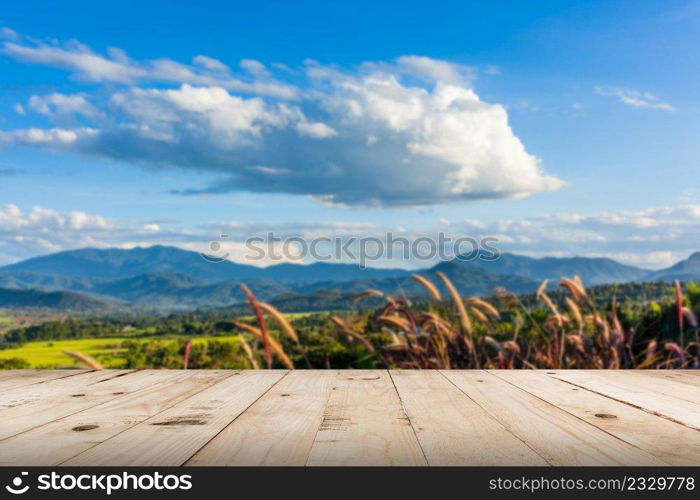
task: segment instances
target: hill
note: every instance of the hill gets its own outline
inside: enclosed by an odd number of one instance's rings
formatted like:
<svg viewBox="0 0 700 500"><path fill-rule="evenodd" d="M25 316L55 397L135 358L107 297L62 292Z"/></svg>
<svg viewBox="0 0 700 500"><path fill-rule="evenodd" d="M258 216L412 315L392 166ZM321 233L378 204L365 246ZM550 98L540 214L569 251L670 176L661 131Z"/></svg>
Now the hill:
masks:
<svg viewBox="0 0 700 500"><path fill-rule="evenodd" d="M410 277L410 271L391 269L362 269L352 264L320 263L301 265L287 263L261 268L229 262L213 263L202 258L198 253L165 246L156 246L147 248L121 249L86 249L63 252L35 258L0 268L0 288L31 291L29 295L14 294L12 301L38 307L47 301L56 300L60 307L90 308L97 304L123 304L143 310L185 310L229 307L244 300L239 284L246 283L262 301L282 300L287 304L307 304L308 309L327 309L330 304L347 303L347 298L371 288L399 297L415 297L425 295L426 291ZM491 295L497 286L517 294L532 293L544 278L555 282L564 276L579 275L586 285L648 281L662 281L700 279L700 251L668 269L652 272L604 258L536 258L506 253L495 261L479 259L468 261L454 259L417 272L441 286L437 273L444 272L464 295ZM79 292L59 299L40 296L38 292ZM36 294L37 304L31 304L31 293ZM83 299L95 300L92 306Z"/></svg>
<svg viewBox="0 0 700 500"><path fill-rule="evenodd" d="M695 252L686 259L681 261L670 267L649 274L646 278L649 281L668 281L679 280L683 281L700 280L700 252Z"/></svg>
<svg viewBox="0 0 700 500"><path fill-rule="evenodd" d="M457 259L453 261L468 267L478 267L500 275L514 275L541 282L546 279L554 281L566 277L577 275L588 285L595 285L609 283L620 283L640 280L649 274L649 270L623 264L607 258L572 257L564 258L550 257L536 258L508 253L503 253L496 261L490 261L478 258L470 261L461 261Z"/></svg>
<svg viewBox="0 0 700 500"><path fill-rule="evenodd" d="M63 310L82 311L95 311L112 309L113 305L90 296L73 292L59 291L61 292L47 292L36 290L24 290L0 288L0 307L7 308L43 308Z"/></svg>
<svg viewBox="0 0 700 500"><path fill-rule="evenodd" d="M279 282L310 282L328 280L348 280L361 278L384 278L392 276L405 276L408 272L398 269L362 269L352 264L328 263L317 263L306 265L285 263L262 268L225 261L215 263L205 260L199 253L166 246L158 246L138 247L131 249L97 249L91 248L67 251L33 258L0 268L0 276L14 276L15 280L27 286L27 281L43 280L48 284L52 279L56 282L66 278L121 279L143 275L164 274L178 274L202 282L215 283L236 280L273 279Z"/></svg>

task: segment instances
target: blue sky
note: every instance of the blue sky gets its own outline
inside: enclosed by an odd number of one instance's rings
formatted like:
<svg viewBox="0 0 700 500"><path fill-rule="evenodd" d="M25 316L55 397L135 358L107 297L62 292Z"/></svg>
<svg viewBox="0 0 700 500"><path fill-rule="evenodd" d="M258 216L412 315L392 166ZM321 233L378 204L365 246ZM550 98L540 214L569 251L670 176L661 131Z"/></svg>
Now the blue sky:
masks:
<svg viewBox="0 0 700 500"><path fill-rule="evenodd" d="M647 267L665 266L700 248L700 193L693 179L700 153L697 87L700 38L700 1L477 2L198 2L196 7L170 2L76 2L48 9L44 2L24 1L4 6L1 17L0 75L0 264L44 253L83 246L125 246L162 243L203 250L221 231L231 235L227 244L234 259L242 260L241 242L251 234L269 231L302 236L398 233L411 237L445 231L454 234L497 235L504 249L532 255L604 255Z"/></svg>

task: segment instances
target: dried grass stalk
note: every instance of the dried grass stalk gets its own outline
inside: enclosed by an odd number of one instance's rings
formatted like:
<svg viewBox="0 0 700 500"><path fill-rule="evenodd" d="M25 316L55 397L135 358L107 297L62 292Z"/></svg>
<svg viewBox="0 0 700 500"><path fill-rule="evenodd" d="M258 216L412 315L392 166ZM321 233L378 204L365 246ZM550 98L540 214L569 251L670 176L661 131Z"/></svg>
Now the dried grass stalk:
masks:
<svg viewBox="0 0 700 500"><path fill-rule="evenodd" d="M268 344L270 348L277 356L285 367L289 369L295 369L292 360L288 357L279 343L271 337L268 336ZM251 325L245 323L234 321L234 325L255 335L258 339L263 340L263 334L261 330ZM270 361L268 368L272 365Z"/></svg>
<svg viewBox="0 0 700 500"><path fill-rule="evenodd" d="M441 294L435 285L427 279L417 274L411 275L411 279L412 278L425 288L436 301L441 301L442 299Z"/></svg>
<svg viewBox="0 0 700 500"><path fill-rule="evenodd" d="M271 368L272 362L271 346L270 337L264 317L263 312L257 300L249 288L245 284L241 284L241 288L248 300L255 314L260 330L262 338L264 351L267 367L268 369Z"/></svg>
<svg viewBox="0 0 700 500"><path fill-rule="evenodd" d="M566 288L569 293L575 301L579 302L582 300L587 298L587 294L584 287L575 279L563 278L560 283L562 287Z"/></svg>
<svg viewBox="0 0 700 500"><path fill-rule="evenodd" d="M61 351L66 355L70 357L89 368L95 370L101 370L103 369L102 365L93 358L88 355L79 352L67 350Z"/></svg>
<svg viewBox="0 0 700 500"><path fill-rule="evenodd" d="M297 334L291 325L277 309L271 305L263 302L259 302L259 306L266 312L275 319L285 333L289 337L297 344L299 344L299 339Z"/></svg>
<svg viewBox="0 0 700 500"><path fill-rule="evenodd" d="M243 336L239 336L240 343L250 363L252 368L257 370L261 369L255 358L252 349L248 343Z"/></svg>
<svg viewBox="0 0 700 500"><path fill-rule="evenodd" d="M471 336L472 330L471 320L468 315L462 299L453 284L445 274L439 271L436 273L447 289L458 311L462 327L467 334Z"/></svg>

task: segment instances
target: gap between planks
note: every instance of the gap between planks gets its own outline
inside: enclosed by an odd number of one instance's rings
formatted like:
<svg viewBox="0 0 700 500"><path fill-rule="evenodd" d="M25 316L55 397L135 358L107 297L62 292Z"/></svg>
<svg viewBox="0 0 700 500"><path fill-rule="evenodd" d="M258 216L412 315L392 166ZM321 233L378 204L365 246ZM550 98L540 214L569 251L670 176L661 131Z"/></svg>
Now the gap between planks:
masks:
<svg viewBox="0 0 700 500"><path fill-rule="evenodd" d="M663 465L662 461L647 452L629 444L553 405L505 381L486 371L462 371L440 370L442 374L506 428L534 450L550 464L557 466L606 466Z"/></svg>
<svg viewBox="0 0 700 500"><path fill-rule="evenodd" d="M91 404L82 408L69 398L71 385L63 378L22 387L38 397L25 403L34 411L8 409L16 415L42 414L54 402L65 415L34 426L5 441L15 446L4 449L0 440L0 454L15 458L22 435L35 437L30 442L50 443L61 435L68 436L69 449L51 458L65 465L363 465L570 465L697 464L697 431L651 414L625 401L561 380L560 372L500 371L476 371L296 370L291 372L245 371L248 384L237 383L232 376L190 388L175 389L174 377L191 372L152 370L164 374L162 382L155 376L149 380L170 387L165 395L154 394L149 404L148 389L128 386L138 373L102 372L102 381L89 373L78 376ZM77 440L68 425L91 425L87 421L103 421L106 429L83 432ZM120 383L132 394L110 397L103 391ZM22 390L0 391L0 415L6 415L2 405ZM682 381L659 379L663 390L678 389ZM109 427L111 410L127 420ZM659 432L650 437L640 430L658 423ZM617 415L618 419L599 419L591 411ZM576 399L560 388L581 389ZM540 389L526 378L543 378ZM58 386L57 393L45 390L54 384Z"/></svg>
<svg viewBox="0 0 700 500"><path fill-rule="evenodd" d="M121 432L60 464L68 466L106 465L135 466L179 466L246 410L253 403L289 372L282 370L266 370L259 372L236 372L202 386L157 412L147 416Z"/></svg>
<svg viewBox="0 0 700 500"><path fill-rule="evenodd" d="M90 370L71 369L69 370L12 370L0 372L0 392L6 391L20 387L47 382L58 379L66 378L88 372Z"/></svg>
<svg viewBox="0 0 700 500"><path fill-rule="evenodd" d="M141 386L130 385L130 392L79 412L34 428L0 442L0 465L14 465L25 464L51 466L56 465L105 441L155 414L225 378L232 376L231 372L219 371L164 372L168 376L154 381L150 376L141 381Z"/></svg>
<svg viewBox="0 0 700 500"><path fill-rule="evenodd" d="M489 370L490 373L525 391L626 442L653 455L667 464L682 466L700 464L700 432L664 418L656 416L630 405L564 382L553 378L540 371Z"/></svg>
<svg viewBox="0 0 700 500"><path fill-rule="evenodd" d="M696 430L700 430L700 404L691 400L700 396L700 391L695 390L692 386L660 379L649 379L635 381L631 372L611 370L601 374L596 371L582 370L551 370L545 372L547 375L570 384L638 408L657 416L668 419ZM682 397L677 397L673 395L674 390L682 391Z"/></svg>

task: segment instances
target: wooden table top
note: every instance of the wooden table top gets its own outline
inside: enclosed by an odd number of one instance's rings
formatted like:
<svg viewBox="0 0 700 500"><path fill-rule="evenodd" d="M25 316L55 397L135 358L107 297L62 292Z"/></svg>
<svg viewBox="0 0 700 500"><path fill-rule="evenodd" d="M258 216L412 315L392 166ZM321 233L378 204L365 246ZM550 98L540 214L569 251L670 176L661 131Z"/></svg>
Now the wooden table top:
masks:
<svg viewBox="0 0 700 500"><path fill-rule="evenodd" d="M0 372L0 465L128 466L277 465L549 465L700 465L700 370L587 371L583 370L538 371L458 370L449 371L367 370L239 370L101 370L19 370Z"/></svg>

